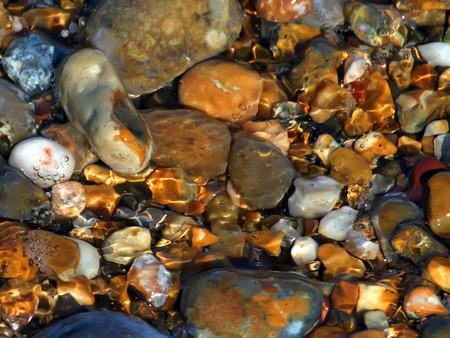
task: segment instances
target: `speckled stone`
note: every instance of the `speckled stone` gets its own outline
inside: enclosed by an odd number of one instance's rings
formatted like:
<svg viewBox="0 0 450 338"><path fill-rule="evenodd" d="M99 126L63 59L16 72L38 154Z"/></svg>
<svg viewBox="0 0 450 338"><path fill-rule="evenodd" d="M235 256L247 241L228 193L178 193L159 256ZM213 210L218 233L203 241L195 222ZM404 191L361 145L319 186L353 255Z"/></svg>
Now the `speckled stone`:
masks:
<svg viewBox="0 0 450 338"><path fill-rule="evenodd" d="M225 50L239 35L241 29L242 11L237 0L174 0L170 1L162 0L137 0L132 2L119 0L105 1L92 13L87 25L86 38L94 46L104 51L114 63L128 91L134 94L148 93L158 89L196 63L211 57Z"/></svg>
<svg viewBox="0 0 450 338"><path fill-rule="evenodd" d="M290 338L303 336L311 330L319 322L322 310L322 297L319 291L312 282L293 273L234 270L215 270L204 273L190 282L183 291L181 303L182 311L187 321L187 330L196 337L247 337L251 338L280 337Z"/></svg>

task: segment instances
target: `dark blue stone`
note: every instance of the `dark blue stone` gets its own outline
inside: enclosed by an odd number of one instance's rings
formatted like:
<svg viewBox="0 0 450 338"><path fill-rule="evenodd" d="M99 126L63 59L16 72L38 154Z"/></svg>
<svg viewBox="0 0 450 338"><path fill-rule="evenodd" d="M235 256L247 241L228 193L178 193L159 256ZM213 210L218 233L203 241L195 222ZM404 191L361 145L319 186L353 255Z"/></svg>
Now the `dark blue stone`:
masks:
<svg viewBox="0 0 450 338"><path fill-rule="evenodd" d="M34 336L34 338L125 338L167 338L168 336L162 334L154 328L137 317L129 316L121 313L109 311L96 311L92 312L80 313L66 318L60 321Z"/></svg>

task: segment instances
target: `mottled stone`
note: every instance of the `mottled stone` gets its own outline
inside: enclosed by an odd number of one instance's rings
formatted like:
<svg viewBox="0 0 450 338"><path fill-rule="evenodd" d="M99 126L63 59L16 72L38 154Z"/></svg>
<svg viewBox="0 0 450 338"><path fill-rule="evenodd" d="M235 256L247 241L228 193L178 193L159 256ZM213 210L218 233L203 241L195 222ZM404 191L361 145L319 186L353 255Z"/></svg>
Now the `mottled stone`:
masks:
<svg viewBox="0 0 450 338"><path fill-rule="evenodd" d="M321 219L319 224L318 233L327 238L332 239L338 241L343 241L346 237L347 233L351 228L357 217L358 211L348 206L344 206L338 209L337 209L330 212Z"/></svg>
<svg viewBox="0 0 450 338"><path fill-rule="evenodd" d="M259 101L262 91L262 77L256 71L249 67L237 63L219 60L211 60L196 65L183 75L180 81L178 91L180 103L186 106L202 111L211 116L221 120L237 123L243 123L255 117L258 110Z"/></svg>
<svg viewBox="0 0 450 338"><path fill-rule="evenodd" d="M448 257L434 256L436 257L431 258L423 271L423 275L426 279L431 281L435 284L441 289L446 292L450 292L450 279L448 278L450 271L450 258Z"/></svg>
<svg viewBox="0 0 450 338"><path fill-rule="evenodd" d="M288 130L284 129L279 121L274 119L275 120L255 121L250 121L246 123L243 127L244 131L251 134L254 137L268 142L274 145L285 155L287 155L290 145L288 134Z"/></svg>
<svg viewBox="0 0 450 338"><path fill-rule="evenodd" d="M61 216L65 217L72 218L77 216L84 210L86 201L85 190L82 184L75 181L70 181L57 184L52 187L52 208L55 213Z"/></svg>
<svg viewBox="0 0 450 338"><path fill-rule="evenodd" d="M397 151L396 146L382 134L379 132L371 132L362 136L356 140L353 147L356 152L365 158L369 162L380 157L385 156L390 156L394 155Z"/></svg>
<svg viewBox="0 0 450 338"><path fill-rule="evenodd" d="M241 28L242 13L238 1L234 0L219 1L215 0L177 0L168 2L164 0L137 0L131 5L120 0L103 2L91 15L87 25L87 39L94 46L104 51L114 63L120 74L128 91L134 94L149 93L163 86L194 64L211 57L225 50L239 35Z"/></svg>
<svg viewBox="0 0 450 338"><path fill-rule="evenodd" d="M287 22L299 19L305 16L312 7L312 0L256 0L255 6L257 10L259 15L266 20L278 22Z"/></svg>
<svg viewBox="0 0 450 338"><path fill-rule="evenodd" d="M330 279L340 275L348 274L358 276L356 277L361 277L365 274L366 269L363 262L357 258L352 256L344 249L334 244L328 243L320 246L318 252L318 257L324 266L325 267L324 276L325 279Z"/></svg>
<svg viewBox="0 0 450 338"><path fill-rule="evenodd" d="M296 337L303 336L311 330L320 320L322 309L322 298L319 290L315 288L313 282L292 273L233 270L215 270L205 273L190 282L183 291L181 305L182 311L187 321L187 328L190 333L198 337L206 335L213 337L250 337L255 338L272 336L277 337Z"/></svg>
<svg viewBox="0 0 450 338"><path fill-rule="evenodd" d="M79 50L68 57L62 67L57 80L57 92L62 105L69 119L79 131L84 134L100 159L114 170L124 174L136 174L145 169L149 162L152 151L152 140L149 128L143 118L136 110L128 96L115 69L104 53L94 49L87 48Z"/></svg>
<svg viewBox="0 0 450 338"><path fill-rule="evenodd" d="M35 218L33 214L36 211L43 210L48 204L48 198L42 189L35 185L19 171L10 167L4 166L0 168L0 217L9 219L31 221Z"/></svg>
<svg viewBox="0 0 450 338"><path fill-rule="evenodd" d="M358 300L359 294L359 289L358 285L344 280L340 280L336 282L336 283L331 295L331 301L334 308L347 314L351 314L356 306Z"/></svg>
<svg viewBox="0 0 450 338"><path fill-rule="evenodd" d="M226 169L228 161L228 154L230 149L231 137L226 125L203 113L192 110L182 109L176 110L157 110L144 114L144 117L148 123L154 140L154 151L152 156L152 160L162 167L181 167L188 175L208 178L212 178L220 175L224 173Z"/></svg>
<svg viewBox="0 0 450 338"><path fill-rule="evenodd" d="M359 313L372 310L379 310L384 312L388 315L392 315L397 307L399 296L397 290L390 286L379 283L371 284L359 283L359 296L356 311Z"/></svg>
<svg viewBox="0 0 450 338"><path fill-rule="evenodd" d="M233 143L230 155L228 171L232 187L236 194L235 199L240 205L245 206L250 209L267 209L275 207L284 196L291 184L294 175L294 171L288 159L275 147L271 144L248 137L240 137Z"/></svg>
<svg viewBox="0 0 450 338"><path fill-rule="evenodd" d="M418 319L432 315L444 315L448 314L448 310L444 306L439 298L436 294L430 287L420 286L413 289L405 295L403 303L403 308L406 313L410 318L414 319Z"/></svg>
<svg viewBox="0 0 450 338"><path fill-rule="evenodd" d="M33 104L25 102L23 93L13 85L5 80L0 79L0 153L4 155L8 153L12 146L35 133L35 120L33 114Z"/></svg>
<svg viewBox="0 0 450 338"><path fill-rule="evenodd" d="M351 229L347 233L344 244L344 248L350 253L355 256L363 260L373 260L379 255L380 251L378 244L371 241L363 234L355 230Z"/></svg>
<svg viewBox="0 0 450 338"><path fill-rule="evenodd" d="M63 338L72 337L95 338L100 336L117 337L150 338L166 338L167 336L160 333L154 328L142 320L137 317L123 314L111 311L95 311L93 312L81 313L74 315L68 317L47 328L35 336L35 338Z"/></svg>
<svg viewBox="0 0 450 338"><path fill-rule="evenodd" d="M429 193L428 202L428 222L433 232L437 235L444 238L450 238L450 205L445 197L449 195L450 187L450 172L442 172L434 175L432 177L428 182Z"/></svg>
<svg viewBox="0 0 450 338"><path fill-rule="evenodd" d="M329 159L331 167L330 176L344 185L355 184L365 185L371 181L372 175L372 171L369 165L361 155L350 149L344 148L339 148L330 153Z"/></svg>

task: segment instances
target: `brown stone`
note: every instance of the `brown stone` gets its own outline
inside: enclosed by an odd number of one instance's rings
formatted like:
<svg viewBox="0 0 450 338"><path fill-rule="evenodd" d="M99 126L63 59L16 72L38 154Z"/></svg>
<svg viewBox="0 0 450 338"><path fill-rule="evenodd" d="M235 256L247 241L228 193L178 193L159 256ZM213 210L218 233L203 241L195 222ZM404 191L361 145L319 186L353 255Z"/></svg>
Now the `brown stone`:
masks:
<svg viewBox="0 0 450 338"><path fill-rule="evenodd" d="M143 115L150 127L154 142L154 148L151 160L164 167L178 167L183 169L188 175L195 176L199 176L209 179L223 174L226 170L231 140L230 134L225 124L200 112L186 109L179 109L175 110L156 110Z"/></svg>
<svg viewBox="0 0 450 338"><path fill-rule="evenodd" d="M268 120L264 121L250 121L246 123L243 127L244 131L251 134L255 137L268 142L274 145L285 155L286 155L290 147L290 144L287 130L283 128L278 120Z"/></svg>
<svg viewBox="0 0 450 338"><path fill-rule="evenodd" d="M242 22L242 13L238 1L234 0L219 1L215 0L175 0L167 2L166 0L137 0L130 3L119 0L113 0L102 3L91 15L88 22L86 32L87 38L93 46L102 50L106 53L114 64L124 82L126 89L133 94L149 93L163 86L197 62L207 59L225 50L238 36L241 30Z"/></svg>
<svg viewBox="0 0 450 338"><path fill-rule="evenodd" d="M450 193L450 172L441 172L432 176L428 182L429 194L427 206L428 206L428 222L432 231L437 235L444 238L450 238L450 205L447 198Z"/></svg>
<svg viewBox="0 0 450 338"><path fill-rule="evenodd" d="M194 247L203 247L212 245L218 242L219 241L219 237L211 233L208 229L196 226L191 228L192 234L192 239L191 239L193 248Z"/></svg>
<svg viewBox="0 0 450 338"><path fill-rule="evenodd" d="M329 159L331 167L330 176L344 185L356 184L365 185L371 181L372 175L372 171L369 165L362 156L350 149L344 148L339 148L330 153Z"/></svg>
<svg viewBox="0 0 450 338"><path fill-rule="evenodd" d="M331 326L325 325L327 326L321 326L317 328L306 337L308 338L347 338L347 332L341 328L337 326Z"/></svg>
<svg viewBox="0 0 450 338"><path fill-rule="evenodd" d="M25 250L26 254L40 270L45 275L49 277L55 277L64 281L69 280L75 276L75 273L80 261L80 251L77 243L63 236L57 235L47 231L37 230L31 230L26 234L25 241Z"/></svg>
<svg viewBox="0 0 450 338"><path fill-rule="evenodd" d="M352 256L344 249L334 244L327 243L320 246L318 250L318 257L324 266L325 267L324 276L325 279L329 279L339 275L348 274L357 275L355 276L362 277L366 270L364 263L360 260Z"/></svg>
<svg viewBox="0 0 450 338"><path fill-rule="evenodd" d="M98 185L84 185L86 195L85 206L87 208L101 216L106 217L110 217L114 212L120 200L120 195L115 191L113 187L103 184Z"/></svg>
<svg viewBox="0 0 450 338"><path fill-rule="evenodd" d="M439 298L436 294L431 288L423 286L419 286L410 291L405 297L403 303L403 308L410 318L418 319L432 315L446 315L448 311L441 303Z"/></svg>
<svg viewBox="0 0 450 338"><path fill-rule="evenodd" d="M262 91L258 107L258 118L265 119L269 119L273 117L272 108L274 104L278 102L287 101L288 98L282 86L278 80L267 73L261 74L262 78Z"/></svg>
<svg viewBox="0 0 450 338"><path fill-rule="evenodd" d="M85 276L77 276L72 279L67 281L63 281L59 280L57 284L57 289L58 295L70 294L78 304L83 305L92 305L96 302L93 294L91 288L89 281Z"/></svg>
<svg viewBox="0 0 450 338"><path fill-rule="evenodd" d="M267 230L260 230L262 231L257 231L250 233L245 233L245 238L247 242L260 248L264 249L269 255L274 256L279 256L281 252L281 245L284 237L284 233L280 232L274 232Z"/></svg>
<svg viewBox="0 0 450 338"><path fill-rule="evenodd" d="M439 286L442 290L446 292L450 292L450 258L448 257L434 256L428 263L425 268L423 273L424 277Z"/></svg>
<svg viewBox="0 0 450 338"><path fill-rule="evenodd" d="M359 295L359 290L358 285L342 280L337 282L335 286L331 295L331 301L334 308L350 315L355 307L356 307Z"/></svg>
<svg viewBox="0 0 450 338"><path fill-rule="evenodd" d="M202 111L211 116L221 120L237 123L243 123L251 119L256 116L258 109L259 102L262 91L262 79L259 73L243 65L232 62L217 60L212 60L197 65L184 74L179 85L179 101L184 105Z"/></svg>
<svg viewBox="0 0 450 338"><path fill-rule="evenodd" d="M270 21L281 22L287 22L302 18L313 8L312 0L256 0L255 6L257 10L259 15L266 20Z"/></svg>
<svg viewBox="0 0 450 338"><path fill-rule="evenodd" d="M438 75L431 64L422 64L415 67L414 68L411 75L412 77L411 85L418 88L423 89L429 89L433 90L436 86L438 81Z"/></svg>
<svg viewBox="0 0 450 338"><path fill-rule="evenodd" d="M351 338L385 338L385 334L384 331L371 329L372 330L366 330L358 332L353 333L348 337Z"/></svg>
<svg viewBox="0 0 450 338"><path fill-rule="evenodd" d="M372 310L379 310L385 312L388 316L393 314L397 307L399 296L397 290L390 286L379 283L375 284L369 284L359 283L359 296L356 310L359 313Z"/></svg>

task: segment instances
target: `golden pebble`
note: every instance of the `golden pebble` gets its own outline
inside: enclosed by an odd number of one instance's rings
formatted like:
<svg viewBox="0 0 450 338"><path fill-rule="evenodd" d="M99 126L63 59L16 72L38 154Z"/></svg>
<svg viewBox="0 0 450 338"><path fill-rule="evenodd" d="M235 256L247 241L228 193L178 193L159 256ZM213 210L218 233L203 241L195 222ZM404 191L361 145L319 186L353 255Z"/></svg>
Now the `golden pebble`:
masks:
<svg viewBox="0 0 450 338"><path fill-rule="evenodd" d="M110 169L106 167L96 164L92 164L85 167L83 171L83 176L87 181L99 184L104 184L109 186L113 186L127 182L126 179L116 174Z"/></svg>
<svg viewBox="0 0 450 338"><path fill-rule="evenodd" d="M358 301L359 293L359 288L357 284L351 283L343 280L339 280L336 284L332 292L331 297L331 301L334 308L343 312L350 315L356 307Z"/></svg>
<svg viewBox="0 0 450 338"><path fill-rule="evenodd" d="M318 250L318 257L324 266L325 267L324 276L325 279L330 279L335 277L339 275L348 274L354 275L358 277L362 277L366 270L364 263L360 260L352 256L344 249L334 244L327 243L320 246Z"/></svg>
<svg viewBox="0 0 450 338"><path fill-rule="evenodd" d="M272 108L275 103L280 102L287 101L288 97L283 88L281 84L278 80L268 73L262 73L262 91L259 102L258 107L258 112L257 114L258 118L266 120L273 117L273 113Z"/></svg>
<svg viewBox="0 0 450 338"><path fill-rule="evenodd" d="M398 140L397 146L400 153L408 155L416 154L420 151L422 147L422 143L407 136L401 136Z"/></svg>
<svg viewBox="0 0 450 338"><path fill-rule="evenodd" d="M385 338L385 334L383 330L379 330L371 329L369 330L365 330L353 333L349 335L349 338Z"/></svg>
<svg viewBox="0 0 450 338"><path fill-rule="evenodd" d="M313 330L307 337L308 338L347 338L347 332L343 329L337 326L323 325L325 326L320 326Z"/></svg>
<svg viewBox="0 0 450 338"><path fill-rule="evenodd" d="M32 30L37 29L43 29L51 31L57 30L61 30L67 28L70 22L72 14L61 9L50 7L46 8L36 8L30 9L23 13L22 16L26 21Z"/></svg>
<svg viewBox="0 0 450 338"><path fill-rule="evenodd" d="M114 188L104 184L98 185L85 185L86 198L85 207L90 210L102 217L110 217L114 212L120 200L120 194L115 191Z"/></svg>
<svg viewBox="0 0 450 338"><path fill-rule="evenodd" d="M351 149L343 148L338 148L330 154L329 158L331 169L330 176L339 182L344 185L356 184L361 185L366 185L372 180L372 171L369 165L363 157Z"/></svg>
<svg viewBox="0 0 450 338"><path fill-rule="evenodd" d="M283 232L274 232L267 230L260 230L262 231L257 231L249 233L245 233L245 240L249 243L266 251L269 255L274 256L279 256L281 252L281 244L285 235Z"/></svg>
<svg viewBox="0 0 450 338"><path fill-rule="evenodd" d="M292 22L290 23L282 24L281 23L279 27L278 38L275 45L271 48L275 60L283 59L295 55L295 49L297 45L301 43L305 43L314 38L319 36L321 32L320 28L298 23ZM263 85L263 92L264 94L264 83Z"/></svg>
<svg viewBox="0 0 450 338"><path fill-rule="evenodd" d="M218 242L219 241L219 237L210 232L208 229L200 227L194 226L191 230L191 235L192 247L199 248L212 245Z"/></svg>
<svg viewBox="0 0 450 338"><path fill-rule="evenodd" d="M102 244L105 239L110 235L116 231L121 229L125 227L125 224L121 223L122 222L104 221L99 221L94 224L94 225L92 229L93 239L94 237L94 242L97 247L101 247Z"/></svg>
<svg viewBox="0 0 450 338"><path fill-rule="evenodd" d="M435 284L439 286L439 288L448 293L450 293L450 258L448 257L435 256L430 260L423 271L423 277L431 281Z"/></svg>
<svg viewBox="0 0 450 338"><path fill-rule="evenodd" d="M373 122L370 115L365 111L359 108L356 108L344 122L343 131L344 129L345 134L351 137L355 136L359 136L370 131L372 128L374 123Z"/></svg>
<svg viewBox="0 0 450 338"><path fill-rule="evenodd" d="M428 181L429 195L427 203L428 217L428 222L432 231L441 238L450 238L450 205L445 197L449 196L450 190L450 172L443 171L445 172L440 172L432 176Z"/></svg>
<svg viewBox="0 0 450 338"><path fill-rule="evenodd" d="M415 67L412 72L412 76L411 85L418 88L423 89L431 89L431 90L435 89L438 79L438 75L432 65L428 64L422 64Z"/></svg>
<svg viewBox="0 0 450 338"><path fill-rule="evenodd" d="M94 294L93 294L89 280L83 275L74 277L72 280L64 281L58 280L57 285L57 291L58 295L70 294L75 300L78 304L83 305L93 305L95 302Z"/></svg>
<svg viewBox="0 0 450 338"><path fill-rule="evenodd" d="M180 241L184 240L189 239L189 235L192 227L198 225L196 221L190 217L183 216L179 215L168 215L164 220L165 225L161 233L163 238L168 240L172 242L176 241Z"/></svg>
<svg viewBox="0 0 450 338"><path fill-rule="evenodd" d="M358 313L367 311L372 310L379 310L385 312L388 316L393 314L397 306L399 298L399 294L393 287L379 283L377 284L367 284L359 283L359 296L357 305L357 309L356 309Z"/></svg>
<svg viewBox="0 0 450 338"><path fill-rule="evenodd" d="M439 298L436 294L431 288L423 286L419 286L408 292L404 299L403 304L403 308L409 317L413 319L418 319L432 315L447 315L448 311L442 304Z"/></svg>
<svg viewBox="0 0 450 338"><path fill-rule="evenodd" d="M270 21L279 22L287 22L299 19L305 16L310 11L313 9L313 4L311 0L256 0L255 7L259 15L266 20Z"/></svg>
<svg viewBox="0 0 450 338"><path fill-rule="evenodd" d="M122 275L113 277L110 281L109 292L112 298L120 302L124 312L128 314L131 314L130 308L131 302L130 298L127 291L129 284L126 276Z"/></svg>
<svg viewBox="0 0 450 338"><path fill-rule="evenodd" d="M366 161L371 162L379 158L379 157L392 156L397 152L397 147L387 138L379 132L371 132L364 135L357 139L354 144L354 150L360 155L366 159Z"/></svg>
<svg viewBox="0 0 450 338"><path fill-rule="evenodd" d="M196 202L199 194L199 186L189 177L186 174L181 168L160 168L153 171L146 181L146 183L152 193L152 197L154 201L162 205L166 205L176 212L185 213L192 210L193 202Z"/></svg>
<svg viewBox="0 0 450 338"><path fill-rule="evenodd" d="M179 95L180 103L186 106L202 111L211 116L221 120L236 123L244 123L257 115L259 101L262 91L262 79L259 73L243 65L237 63L218 60L211 60L196 65L186 72L180 80L179 89Z"/></svg>
<svg viewBox="0 0 450 338"><path fill-rule="evenodd" d="M450 89L450 68L448 68L440 75L439 79L438 90L443 91Z"/></svg>
<svg viewBox="0 0 450 338"><path fill-rule="evenodd" d="M414 64L414 59L411 52L410 48L404 48L399 51L399 60L394 60L389 63L389 67L388 71L390 76L395 82L397 86L401 89L405 89L409 87L411 83L411 74Z"/></svg>
<svg viewBox="0 0 450 338"><path fill-rule="evenodd" d="M184 241L179 243L174 243L170 245L159 248L155 255L165 266L168 270L180 270L184 264L188 263L194 260L201 250L198 248L189 247Z"/></svg>

